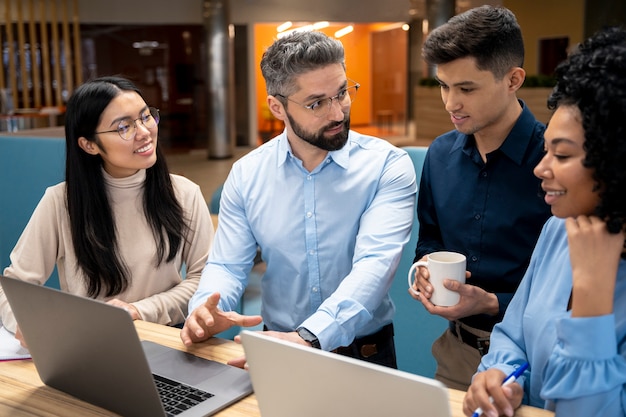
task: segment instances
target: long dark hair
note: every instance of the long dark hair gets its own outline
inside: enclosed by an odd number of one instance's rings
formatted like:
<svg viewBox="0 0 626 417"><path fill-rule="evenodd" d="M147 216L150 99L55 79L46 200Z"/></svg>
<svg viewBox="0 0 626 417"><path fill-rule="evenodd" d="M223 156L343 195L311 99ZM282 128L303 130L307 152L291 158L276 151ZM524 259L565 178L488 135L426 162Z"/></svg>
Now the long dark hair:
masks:
<svg viewBox="0 0 626 417"><path fill-rule="evenodd" d="M91 155L79 148L78 139L83 137L100 145L99 139L94 135L102 114L112 100L123 91L133 91L143 97L139 89L127 79L112 76L99 78L89 81L77 88L67 103L65 126L66 138L66 184L67 204L74 249L79 267L86 276L87 292L90 297L102 296L109 297L119 294L127 288L132 278L118 251L117 235L102 170L103 159L98 155ZM159 146L156 146L157 159L155 164L146 170L143 197L143 207L157 244L156 265L172 261L183 243L188 227L183 217L183 210L176 198L167 166Z"/></svg>

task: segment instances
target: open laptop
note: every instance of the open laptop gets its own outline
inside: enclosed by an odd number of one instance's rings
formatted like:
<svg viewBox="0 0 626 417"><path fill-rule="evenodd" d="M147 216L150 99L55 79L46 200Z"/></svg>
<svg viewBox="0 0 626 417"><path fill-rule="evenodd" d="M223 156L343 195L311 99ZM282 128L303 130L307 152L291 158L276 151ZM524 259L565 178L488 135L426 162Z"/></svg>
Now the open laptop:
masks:
<svg viewBox="0 0 626 417"><path fill-rule="evenodd" d="M90 403L126 416L174 416L186 417L211 415L253 392L249 374L241 369L221 363L204 359L185 352L146 341L140 342L131 317L125 310L91 299L77 296L46 287L6 277L0 277L0 281L30 352L40 378L47 385L65 392ZM170 381L193 387L189 389L178 385L175 398L170 395L164 404L158 393L170 385ZM182 402L184 411L174 410L175 403ZM187 399L180 398L185 391L190 391Z"/></svg>
<svg viewBox="0 0 626 417"><path fill-rule="evenodd" d="M241 336L257 401L262 415L274 417L364 416L425 417L451 417L447 388L439 381L355 359L285 341L262 334L243 330Z"/></svg>

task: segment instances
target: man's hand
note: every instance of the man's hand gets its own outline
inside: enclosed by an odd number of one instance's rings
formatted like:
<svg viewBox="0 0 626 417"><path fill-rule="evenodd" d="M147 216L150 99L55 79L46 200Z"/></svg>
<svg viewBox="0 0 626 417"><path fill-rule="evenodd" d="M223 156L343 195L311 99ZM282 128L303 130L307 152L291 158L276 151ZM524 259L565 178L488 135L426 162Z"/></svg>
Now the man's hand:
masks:
<svg viewBox="0 0 626 417"><path fill-rule="evenodd" d="M204 304L195 309L186 320L183 328L181 331L181 340L186 346L190 346L194 343L200 342L206 340L214 335L226 330L233 326L249 327L259 325L262 321L262 317L257 315L251 316L242 315L236 312L223 312L217 308L220 297L220 293L214 293L209 296Z"/></svg>
<svg viewBox="0 0 626 417"><path fill-rule="evenodd" d="M428 268L421 266L416 269L415 281L413 287L413 292L410 288L408 291L413 298L421 302L430 314L438 315L448 320L453 320L478 314L483 314L496 315L499 311L499 303L495 294L485 291L479 287L468 284L462 284L457 281L448 279L444 280L444 285L447 289L460 293L460 302L453 306L445 307L436 306L429 301L433 293L433 288L429 281L430 277ZM472 274L466 270L466 279L469 280ZM426 256L421 260L427 260Z"/></svg>
<svg viewBox="0 0 626 417"><path fill-rule="evenodd" d="M264 334L280 339L288 341L306 346L311 347L311 344L305 341L299 336L297 332L287 332L267 331L263 331ZM234 358L227 362L229 365L244 369L248 369L247 362L245 356L240 356L242 357ZM234 338L234 342L241 343L241 339L239 335Z"/></svg>

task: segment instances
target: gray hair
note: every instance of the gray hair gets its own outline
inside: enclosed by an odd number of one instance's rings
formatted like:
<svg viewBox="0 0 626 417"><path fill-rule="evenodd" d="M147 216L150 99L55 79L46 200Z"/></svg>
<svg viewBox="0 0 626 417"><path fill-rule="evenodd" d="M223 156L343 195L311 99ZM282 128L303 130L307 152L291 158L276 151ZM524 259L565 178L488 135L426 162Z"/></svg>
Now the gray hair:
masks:
<svg viewBox="0 0 626 417"><path fill-rule="evenodd" d="M269 95L278 95L288 96L294 93L297 88L295 80L301 74L333 64L341 64L345 67L344 49L341 42L317 31L307 31L305 32L295 32L275 41L264 53L260 64L262 73L266 83L266 90Z"/></svg>

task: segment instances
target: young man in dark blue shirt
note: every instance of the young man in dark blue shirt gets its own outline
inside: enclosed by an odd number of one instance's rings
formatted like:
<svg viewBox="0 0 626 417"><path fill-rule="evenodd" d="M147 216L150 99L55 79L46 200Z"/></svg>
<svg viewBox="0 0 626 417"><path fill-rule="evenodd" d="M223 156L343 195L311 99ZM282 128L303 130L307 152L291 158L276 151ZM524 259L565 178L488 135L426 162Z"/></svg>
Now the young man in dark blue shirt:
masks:
<svg viewBox="0 0 626 417"><path fill-rule="evenodd" d="M550 209L539 195L539 181L533 174L533 169L543 156L543 132L545 128L515 94L526 78L523 68L524 47L520 28L513 13L503 7L481 6L452 18L444 25L434 30L425 41L423 52L426 62L437 67L436 76L440 84L443 102L455 129L435 139L427 153L419 190L418 205L419 233L415 261L422 259L432 252L444 250L466 254L469 274L466 284L450 282L446 287L461 294L460 303L451 307L441 307L431 304L432 287L428 281L428 271L423 267L418 268L415 287L419 294L409 293L423 304L428 311L449 320L450 327L433 345L433 354L437 362L436 378L452 388L466 390L483 354L487 353L491 329L502 319L505 310L527 268L532 251L544 222L550 215Z"/></svg>

